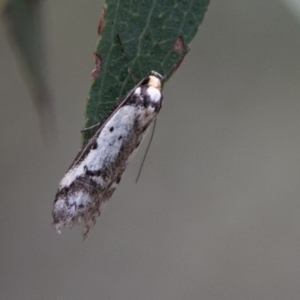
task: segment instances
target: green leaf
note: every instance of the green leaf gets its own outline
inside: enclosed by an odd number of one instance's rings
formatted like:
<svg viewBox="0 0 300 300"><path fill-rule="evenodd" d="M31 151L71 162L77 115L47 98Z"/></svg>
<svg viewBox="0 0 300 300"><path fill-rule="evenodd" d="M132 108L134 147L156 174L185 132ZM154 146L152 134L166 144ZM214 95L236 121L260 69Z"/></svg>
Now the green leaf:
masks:
<svg viewBox="0 0 300 300"><path fill-rule="evenodd" d="M42 27L40 6L41 2L38 0L2 0L1 5L1 16L7 31L8 37L16 51L17 57L19 58L21 66L25 75L24 77L30 90L37 109L41 117L42 126L42 130L50 129L49 126L53 125L52 110L52 105L46 84L45 59L42 35Z"/></svg>
<svg viewBox="0 0 300 300"><path fill-rule="evenodd" d="M179 67L180 60L186 54L189 44L195 35L211 0L107 0L104 7L98 30L100 36L97 44L95 56L96 60L96 67L92 74L92 82L88 95L86 111L86 129L99 122L106 116L121 98L125 95L136 85L128 71L128 64L138 81L147 75L152 69L163 75L167 74L177 62ZM83 134L83 143L85 144L93 134L93 130L86 130ZM124 54L117 38L119 34L124 52Z"/></svg>

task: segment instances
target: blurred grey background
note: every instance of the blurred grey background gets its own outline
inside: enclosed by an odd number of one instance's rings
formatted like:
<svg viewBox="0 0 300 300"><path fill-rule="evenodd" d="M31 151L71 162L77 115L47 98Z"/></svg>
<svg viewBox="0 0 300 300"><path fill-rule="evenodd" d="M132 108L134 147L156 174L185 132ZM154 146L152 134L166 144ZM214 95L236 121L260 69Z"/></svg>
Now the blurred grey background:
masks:
<svg viewBox="0 0 300 300"><path fill-rule="evenodd" d="M202 300L269 299L288 300L300 298L300 57L300 22L285 1L276 0L212 0L204 21L183 64L164 89L165 103L160 115L155 137L138 184L134 183L145 148L145 144L126 172L120 185L87 241L82 243L81 228L66 229L60 236L51 227L51 208L58 184L80 147L80 130L83 126L85 101L94 64L93 53L97 36L97 27L103 3L99 1L45 1L44 6L49 77L56 108L58 135L51 143L44 143L39 126L39 120L19 70L17 62L8 44L3 30L0 31L0 89L1 99L0 122L1 131L0 162L0 298L29 300L50 299L68 300L83 299L127 299Z"/></svg>

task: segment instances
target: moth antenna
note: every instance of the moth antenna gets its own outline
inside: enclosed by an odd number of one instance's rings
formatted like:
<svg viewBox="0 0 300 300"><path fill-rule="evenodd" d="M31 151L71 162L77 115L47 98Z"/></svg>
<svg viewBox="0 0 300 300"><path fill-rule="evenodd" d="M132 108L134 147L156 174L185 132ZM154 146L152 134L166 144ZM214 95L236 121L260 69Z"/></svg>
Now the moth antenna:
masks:
<svg viewBox="0 0 300 300"><path fill-rule="evenodd" d="M154 122L151 135L147 148L145 153L141 164L139 170L137 177L135 182L137 183L141 174L142 169L148 153L151 143L153 139L156 125L157 119L155 119Z"/></svg>
<svg viewBox="0 0 300 300"><path fill-rule="evenodd" d="M117 38L119 42L122 54L127 64L127 68L128 72L135 83L137 83L137 80L133 74L132 69L130 66L128 59L126 55L122 44L121 39L119 34L117 34Z"/></svg>
<svg viewBox="0 0 300 300"><path fill-rule="evenodd" d="M96 123L96 124L89 127L87 127L81 130L80 132L82 133L95 128L99 126L101 123L102 122L100 122Z"/></svg>

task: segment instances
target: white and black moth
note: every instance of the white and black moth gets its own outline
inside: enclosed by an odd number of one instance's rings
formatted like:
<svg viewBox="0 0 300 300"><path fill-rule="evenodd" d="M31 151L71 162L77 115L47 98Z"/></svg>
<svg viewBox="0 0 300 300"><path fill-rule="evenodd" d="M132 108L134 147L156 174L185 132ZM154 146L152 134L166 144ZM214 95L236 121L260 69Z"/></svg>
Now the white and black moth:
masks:
<svg viewBox="0 0 300 300"><path fill-rule="evenodd" d="M112 112L99 126L99 128L84 148L80 151L75 160L61 181L56 195L52 214L54 226L59 232L62 227L79 223L84 223L84 228L83 234L85 239L119 183L122 175L130 161L136 152L140 144L160 110L163 102L163 97L161 93L162 84L164 77L152 70L149 75L143 79L123 98Z"/></svg>

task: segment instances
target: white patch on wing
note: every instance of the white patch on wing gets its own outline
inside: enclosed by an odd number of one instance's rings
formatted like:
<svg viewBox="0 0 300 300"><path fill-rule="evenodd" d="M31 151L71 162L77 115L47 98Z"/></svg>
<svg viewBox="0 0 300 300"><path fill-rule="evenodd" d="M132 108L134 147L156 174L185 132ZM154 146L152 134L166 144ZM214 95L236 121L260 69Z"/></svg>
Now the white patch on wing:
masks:
<svg viewBox="0 0 300 300"><path fill-rule="evenodd" d="M152 102L156 103L160 101L161 99L161 93L159 89L155 88L156 87L149 86L147 89L147 93L150 97Z"/></svg>
<svg viewBox="0 0 300 300"><path fill-rule="evenodd" d="M138 108L130 105L127 105L120 108L115 115L111 118L102 131L97 139L98 149L93 150L96 154L92 156L88 155L87 158L86 164L90 170L94 170L101 169L104 163L108 164L116 159L125 140L127 139L134 127L134 124L137 116Z"/></svg>
<svg viewBox="0 0 300 300"><path fill-rule="evenodd" d="M104 185L104 181L102 177L100 176L93 176L92 179L94 181L99 185L102 186Z"/></svg>
<svg viewBox="0 0 300 300"><path fill-rule="evenodd" d="M83 166L84 165L80 164L75 167L70 169L65 175L61 181L59 186L60 187L58 188L69 187L74 180L78 177L82 175L84 171Z"/></svg>
<svg viewBox="0 0 300 300"><path fill-rule="evenodd" d="M86 193L81 191L78 191L73 194L72 195L72 196L68 198L69 203L75 210L77 205L78 207L81 203L82 204L85 206L90 202L91 202L91 199L89 195L89 194ZM72 206L73 205L75 206Z"/></svg>
<svg viewBox="0 0 300 300"><path fill-rule="evenodd" d="M64 210L66 209L66 205L65 200L61 199L57 199L59 200L55 203L55 209L58 211Z"/></svg>
<svg viewBox="0 0 300 300"><path fill-rule="evenodd" d="M139 87L135 89L134 94L140 95L141 93L141 88Z"/></svg>

